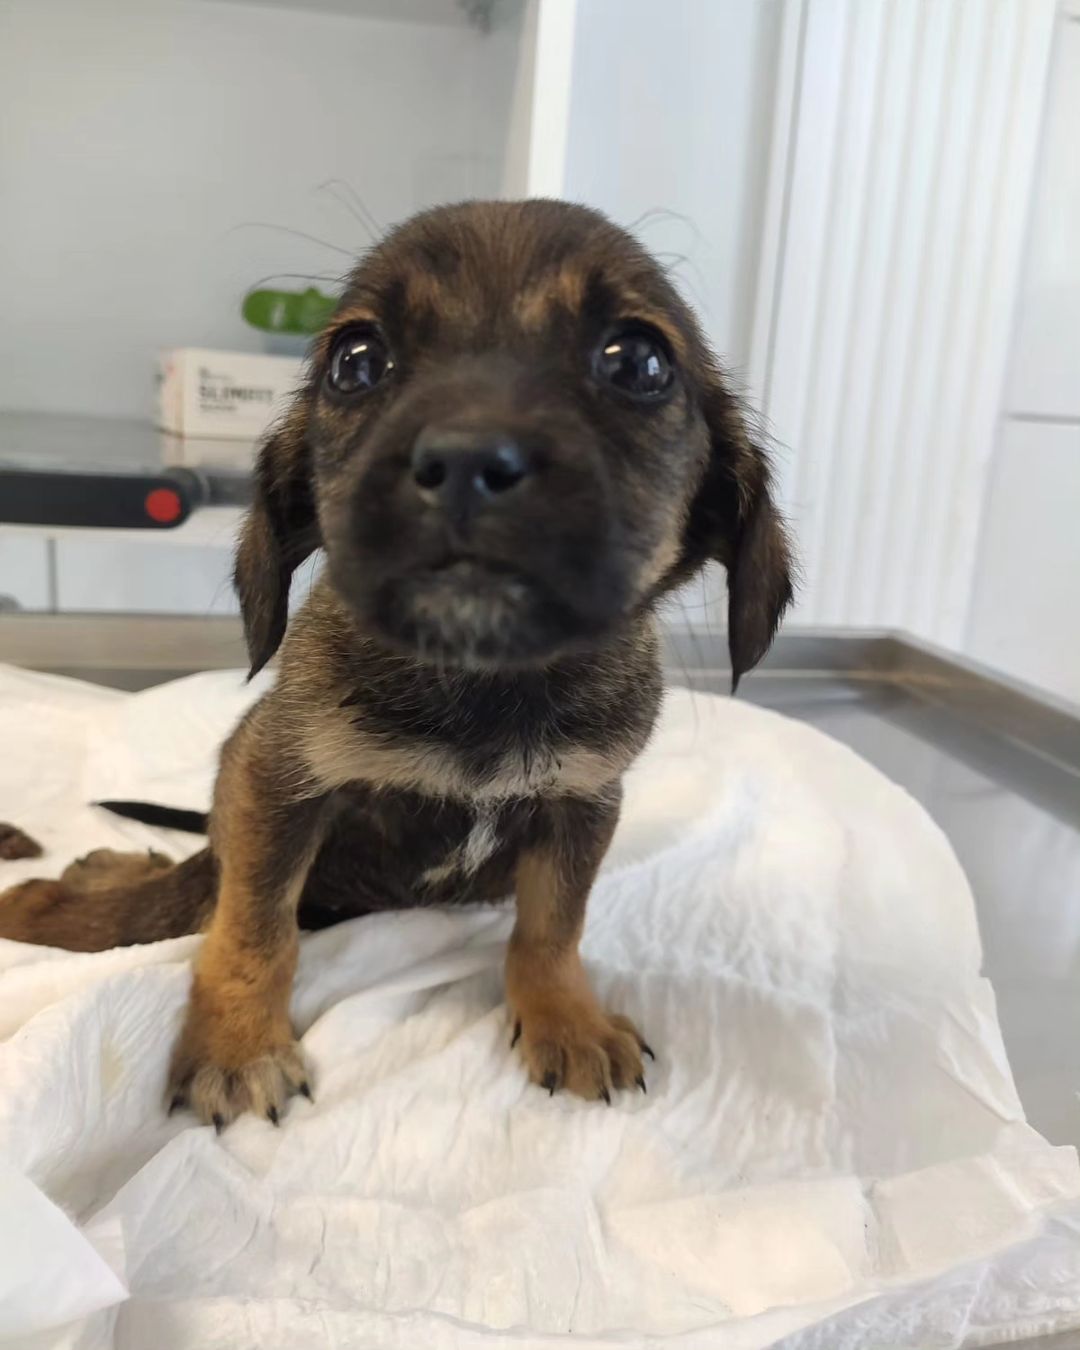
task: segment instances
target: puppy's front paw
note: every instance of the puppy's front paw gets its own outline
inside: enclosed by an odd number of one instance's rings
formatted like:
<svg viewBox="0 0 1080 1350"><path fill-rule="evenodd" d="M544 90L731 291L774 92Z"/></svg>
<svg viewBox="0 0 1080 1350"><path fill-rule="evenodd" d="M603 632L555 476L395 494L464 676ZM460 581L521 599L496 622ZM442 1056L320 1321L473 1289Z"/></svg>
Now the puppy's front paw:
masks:
<svg viewBox="0 0 1080 1350"><path fill-rule="evenodd" d="M276 1125L290 1095L298 1092L311 1098L306 1068L298 1046L293 1043L272 1049L255 1059L238 1066L228 1067L209 1061L174 1064L170 1076L168 1097L170 1112L185 1106L190 1107L203 1123L213 1123L219 1132L245 1110L264 1116Z"/></svg>
<svg viewBox="0 0 1080 1350"><path fill-rule="evenodd" d="M642 1055L654 1055L628 1017L606 1013L597 1005L569 1001L563 1004L533 1005L516 1017L513 1038L526 1064L531 1081L553 1093L560 1087L588 1099L610 1102L612 1091L635 1086L646 1092Z"/></svg>
<svg viewBox="0 0 1080 1350"><path fill-rule="evenodd" d="M291 1035L271 1026L253 1027L248 1019L209 1019L192 1005L182 1034L173 1053L168 1082L167 1101L169 1113L186 1106L192 1109L203 1123L214 1124L219 1132L246 1110L262 1116L277 1125L289 1097L297 1092L311 1099L309 1077L300 1048Z"/></svg>

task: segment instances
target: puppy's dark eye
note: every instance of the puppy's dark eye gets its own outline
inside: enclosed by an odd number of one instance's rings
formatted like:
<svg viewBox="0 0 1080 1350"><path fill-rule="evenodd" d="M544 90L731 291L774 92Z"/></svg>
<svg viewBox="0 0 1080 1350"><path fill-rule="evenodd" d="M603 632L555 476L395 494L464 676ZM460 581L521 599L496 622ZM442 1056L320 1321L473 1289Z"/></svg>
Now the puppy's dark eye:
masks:
<svg viewBox="0 0 1080 1350"><path fill-rule="evenodd" d="M632 399L642 402L658 401L670 390L674 379L674 370L667 345L659 334L644 325L632 324L610 333L601 344L595 356L595 370L598 378Z"/></svg>
<svg viewBox="0 0 1080 1350"><path fill-rule="evenodd" d="M327 381L333 389L344 394L360 394L373 390L395 366L382 336L373 326L361 325L347 328L336 338L331 349Z"/></svg>

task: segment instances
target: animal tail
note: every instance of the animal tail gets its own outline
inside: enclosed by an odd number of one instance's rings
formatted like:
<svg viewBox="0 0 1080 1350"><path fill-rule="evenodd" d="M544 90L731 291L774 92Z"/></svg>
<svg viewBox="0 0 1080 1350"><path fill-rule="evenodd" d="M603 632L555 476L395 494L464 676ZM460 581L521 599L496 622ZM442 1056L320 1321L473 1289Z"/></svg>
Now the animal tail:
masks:
<svg viewBox="0 0 1080 1350"><path fill-rule="evenodd" d="M29 880L0 893L0 938L81 951L98 951L113 947L146 943L201 931L213 911L217 888L217 861L208 847L178 864L158 853L123 853L108 849L95 850L68 866L58 880Z"/></svg>
<svg viewBox="0 0 1080 1350"><path fill-rule="evenodd" d="M207 834L209 817L207 813L170 807L139 801L117 800L105 800L94 804L118 816L134 820L148 825L202 835Z"/></svg>

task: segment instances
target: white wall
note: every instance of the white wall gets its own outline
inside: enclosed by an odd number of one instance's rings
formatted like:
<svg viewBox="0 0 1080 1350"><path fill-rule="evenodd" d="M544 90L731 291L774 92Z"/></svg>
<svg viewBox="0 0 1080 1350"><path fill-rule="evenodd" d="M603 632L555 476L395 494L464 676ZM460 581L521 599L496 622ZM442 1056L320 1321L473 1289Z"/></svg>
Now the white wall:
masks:
<svg viewBox="0 0 1080 1350"><path fill-rule="evenodd" d="M1007 407L1011 415L1028 413L1080 421L1080 144L1080 14L1062 17L1058 20L1040 166L1008 388Z"/></svg>
<svg viewBox="0 0 1080 1350"><path fill-rule="evenodd" d="M967 645L968 652L991 666L1080 703L1080 423L1045 423L1007 419L999 441L986 508Z"/></svg>
<svg viewBox="0 0 1080 1350"><path fill-rule="evenodd" d="M578 0L564 184L565 196L601 207L622 225L633 225L644 244L669 260L689 299L695 303L718 350L737 369L747 364L769 149L781 10L780 0L680 0L659 6L652 0ZM658 212L678 213L684 221Z"/></svg>
<svg viewBox="0 0 1080 1350"><path fill-rule="evenodd" d="M978 569L978 539L1001 406L1054 28L1055 0L789 0L798 42L788 146L771 164L768 225L777 251L762 272L754 350L764 354L754 376L774 435L787 447L782 484L803 560L804 582L795 618L808 624L896 628L953 648L962 648Z"/></svg>
<svg viewBox="0 0 1080 1350"><path fill-rule="evenodd" d="M527 197L530 171L530 146L535 123L534 94L536 74L536 46L539 27L541 0L527 0L520 12L519 29L520 37L516 45L514 75L503 150L503 166L501 182L501 195L509 199Z"/></svg>
<svg viewBox="0 0 1080 1350"><path fill-rule="evenodd" d="M1080 150L1080 6L1073 17L1058 17L1038 176L1005 402L1005 412L985 501L966 649L983 661L1080 703Z"/></svg>
<svg viewBox="0 0 1080 1350"><path fill-rule="evenodd" d="M238 304L250 284L275 271L338 275L369 238L364 226L319 185L335 177L350 183L383 226L442 199L498 192L516 56L512 24L487 37L459 23L439 25L363 19L328 13L194 0L2 0L0 15L0 408L146 416L151 408L153 353L162 345L197 345L259 350L264 340L239 319ZM301 229L335 244L333 249L249 222Z"/></svg>

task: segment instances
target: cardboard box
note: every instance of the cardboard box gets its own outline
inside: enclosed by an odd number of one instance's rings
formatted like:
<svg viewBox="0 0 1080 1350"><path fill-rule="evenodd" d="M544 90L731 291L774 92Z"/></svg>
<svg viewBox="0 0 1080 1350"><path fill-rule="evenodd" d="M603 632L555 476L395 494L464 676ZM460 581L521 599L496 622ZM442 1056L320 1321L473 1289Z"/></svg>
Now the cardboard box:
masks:
<svg viewBox="0 0 1080 1350"><path fill-rule="evenodd" d="M187 438L258 440L280 416L301 381L303 360L292 357L186 348L161 351L159 355L158 370L157 426L168 433Z"/></svg>
<svg viewBox="0 0 1080 1350"><path fill-rule="evenodd" d="M181 436L163 431L160 436L161 462L164 467L205 468L247 474L253 469L262 441L258 439L217 437L213 438Z"/></svg>

